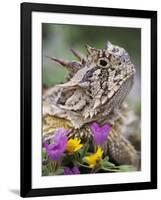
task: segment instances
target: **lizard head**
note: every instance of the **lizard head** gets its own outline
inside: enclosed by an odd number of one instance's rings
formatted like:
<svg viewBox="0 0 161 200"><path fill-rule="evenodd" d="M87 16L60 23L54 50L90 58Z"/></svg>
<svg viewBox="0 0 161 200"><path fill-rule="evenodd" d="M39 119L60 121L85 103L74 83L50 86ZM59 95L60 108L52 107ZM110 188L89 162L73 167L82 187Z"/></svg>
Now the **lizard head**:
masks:
<svg viewBox="0 0 161 200"><path fill-rule="evenodd" d="M103 49L98 49L91 47L87 44L86 46L88 53L85 65L79 70L77 72L73 77L71 80L77 85L83 88L86 88L93 97L101 96L100 92L101 92L103 96L103 93L111 98L114 94L121 86L125 81L134 76L135 72L135 68L131 61L129 56L126 50L118 46L114 45L109 42L107 42L106 47Z"/></svg>
<svg viewBox="0 0 161 200"><path fill-rule="evenodd" d="M87 59L87 66L90 67L91 65L92 69L94 66L96 69L100 69L104 71L106 71L105 70L109 72L112 71L120 72L121 69L122 73L124 70L124 74L129 75L133 75L135 71L134 65L131 63L130 58L126 50L118 46L114 45L109 42L107 42L106 47L103 49L98 49L91 47L88 45L86 45L86 46L88 52ZM92 71L94 71L93 69Z"/></svg>
<svg viewBox="0 0 161 200"><path fill-rule="evenodd" d="M72 91L72 94L79 90L84 90L84 93L88 95L90 99L93 99L93 105L95 108L100 106L111 101L113 97L117 95L117 102L122 103L124 99L127 95L131 88L133 81L133 77L135 72L135 68L131 61L129 56L126 50L118 46L114 45L107 41L106 47L103 49L97 49L90 46L86 44L86 47L88 54L87 56L82 58L79 53L74 51L75 55L80 58L80 62L78 63L74 61L70 62L63 62L58 60L60 64L64 66L68 66L72 72L72 76L69 81L63 84L57 85L57 86L62 88L64 92L69 94L69 91Z"/></svg>
<svg viewBox="0 0 161 200"><path fill-rule="evenodd" d="M126 50L120 47L107 42L105 49L97 49L86 45L86 47L88 54L85 58L84 56L74 50L71 51L74 53L79 60L79 62L75 61L65 61L60 59L52 58L51 59L56 62L70 70L70 80L62 84L56 85L55 90L56 88L57 93L55 93L54 104L64 113L69 114L68 118L76 125L76 127L93 120L101 117L106 116L115 109L121 106L122 103L129 92L133 84L133 77L135 72L135 68L131 61L129 56ZM72 116L70 112L70 111L72 111Z"/></svg>

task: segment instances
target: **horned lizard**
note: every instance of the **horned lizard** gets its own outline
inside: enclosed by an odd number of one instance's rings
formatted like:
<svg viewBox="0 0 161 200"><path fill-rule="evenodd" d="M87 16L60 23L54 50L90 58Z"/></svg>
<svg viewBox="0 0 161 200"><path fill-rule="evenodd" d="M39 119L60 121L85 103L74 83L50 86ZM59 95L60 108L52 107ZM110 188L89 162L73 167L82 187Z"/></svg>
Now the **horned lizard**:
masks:
<svg viewBox="0 0 161 200"><path fill-rule="evenodd" d="M51 60L65 67L69 70L69 74L68 81L62 84L58 84L46 91L43 97L43 131L44 137L48 137L56 128L64 126L63 127L72 129L70 136L71 137L79 135L81 137L86 139L91 137L90 123L95 121L101 124L108 122L112 127L106 146L106 149L111 158L119 164L132 164L138 167L138 156L137 152L130 142L125 138L122 132L122 128L124 124L125 115L127 117L128 110L124 103L126 97L132 88L135 71L135 69L126 50L120 47L107 42L105 49L96 49L86 44L88 55L84 56L74 49L71 49L72 53L77 57L79 61L65 61L60 59L49 57Z"/></svg>

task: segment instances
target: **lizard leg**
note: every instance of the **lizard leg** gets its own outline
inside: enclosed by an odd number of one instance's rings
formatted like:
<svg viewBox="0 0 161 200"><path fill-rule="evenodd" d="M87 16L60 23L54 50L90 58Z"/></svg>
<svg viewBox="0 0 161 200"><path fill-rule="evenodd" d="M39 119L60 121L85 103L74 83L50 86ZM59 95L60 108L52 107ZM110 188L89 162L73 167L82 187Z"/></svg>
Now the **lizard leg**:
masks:
<svg viewBox="0 0 161 200"><path fill-rule="evenodd" d="M138 170L139 166L139 156L137 152L130 142L121 134L116 131L113 129L112 129L108 137L108 141L107 146L108 144L108 152L111 158L117 162L118 164L123 165L134 165Z"/></svg>

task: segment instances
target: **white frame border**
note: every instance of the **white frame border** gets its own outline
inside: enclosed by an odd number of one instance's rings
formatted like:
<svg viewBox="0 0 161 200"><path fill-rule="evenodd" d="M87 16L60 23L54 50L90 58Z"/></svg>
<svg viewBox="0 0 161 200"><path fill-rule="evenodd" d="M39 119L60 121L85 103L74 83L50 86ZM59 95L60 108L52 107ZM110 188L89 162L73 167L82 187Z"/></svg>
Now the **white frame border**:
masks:
<svg viewBox="0 0 161 200"><path fill-rule="evenodd" d="M32 12L32 189L37 188L65 187L70 186L80 186L108 184L124 183L145 182L150 181L150 148L151 150L150 141L150 73L150 57L151 53L150 49L150 19L137 18L119 17L88 15L70 14L54 13ZM141 28L141 96L141 100L142 104L141 109L141 114L142 118L141 123L141 148L142 146L141 155L141 171L137 172L115 173L109 173L86 175L73 175L66 177L65 175L61 176L50 176L44 177L40 175L42 174L41 167L41 148L42 144L41 135L41 105L42 96L41 98L42 78L42 46L41 25L42 23L86 25L109 26L118 27Z"/></svg>

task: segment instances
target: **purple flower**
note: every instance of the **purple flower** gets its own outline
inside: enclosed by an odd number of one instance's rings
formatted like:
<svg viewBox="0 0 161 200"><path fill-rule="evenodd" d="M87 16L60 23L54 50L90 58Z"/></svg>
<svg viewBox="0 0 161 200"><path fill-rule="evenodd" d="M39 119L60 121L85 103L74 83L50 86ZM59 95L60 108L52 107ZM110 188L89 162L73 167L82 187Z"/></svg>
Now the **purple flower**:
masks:
<svg viewBox="0 0 161 200"><path fill-rule="evenodd" d="M78 167L68 168L70 167L65 167L64 170L64 175L69 175L80 174L79 168Z"/></svg>
<svg viewBox="0 0 161 200"><path fill-rule="evenodd" d="M44 144L44 148L45 146L48 156L53 160L59 160L62 156L63 155L65 150L66 150L67 142L68 139L66 135L67 135L68 132L69 134L69 130L67 130L63 128L60 128L56 130L50 144L47 143L49 142L45 142Z"/></svg>
<svg viewBox="0 0 161 200"><path fill-rule="evenodd" d="M106 124L108 123L104 124L101 128L98 123L94 122L95 123L92 123L91 127L90 125L91 128L95 143L98 145L101 145L106 141L110 131L111 131L111 129L110 125Z"/></svg>

